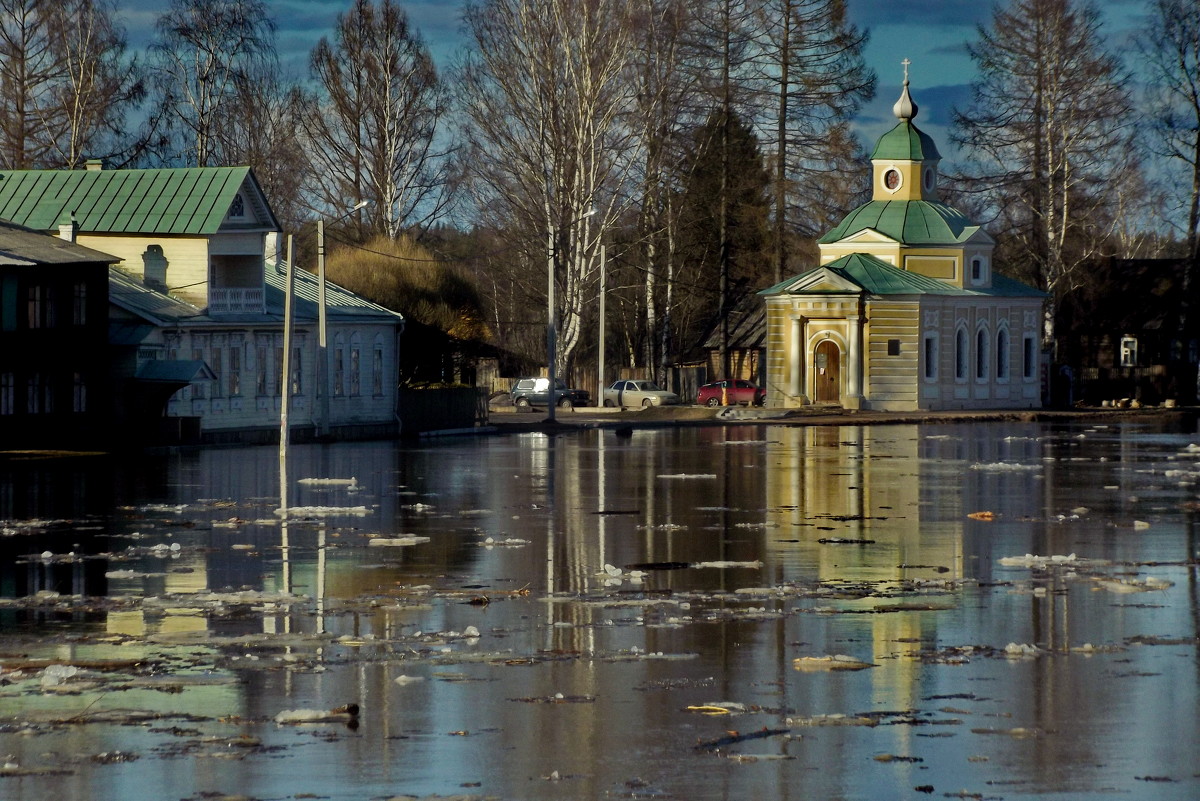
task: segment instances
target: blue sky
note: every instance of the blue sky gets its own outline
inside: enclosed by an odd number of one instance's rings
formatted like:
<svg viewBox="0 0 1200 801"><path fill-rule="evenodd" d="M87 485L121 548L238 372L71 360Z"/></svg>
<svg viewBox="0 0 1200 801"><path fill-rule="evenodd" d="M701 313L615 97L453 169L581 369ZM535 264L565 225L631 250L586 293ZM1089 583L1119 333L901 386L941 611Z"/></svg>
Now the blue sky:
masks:
<svg viewBox="0 0 1200 801"><path fill-rule="evenodd" d="M966 52L966 43L975 39L977 26L988 22L994 5L986 0L847 0L851 19L872 34L865 56L878 75L877 99L861 112L855 124L868 145L895 123L890 110L899 94L902 77L901 60L910 59L911 92L920 109L916 123L935 137L944 156L952 157L947 127L954 104L964 105L969 98L969 84L975 70ZM266 0L278 26L278 43L286 62L301 76L305 74L308 52L321 37L330 35L337 18L349 5L349 0ZM440 65L445 65L461 40L461 0L401 0L411 21L432 49ZM1128 33L1144 13L1142 0L1098 0L1110 45L1118 53L1127 52ZM119 0L132 47L141 49L150 38L155 21L167 4L164 0Z"/></svg>

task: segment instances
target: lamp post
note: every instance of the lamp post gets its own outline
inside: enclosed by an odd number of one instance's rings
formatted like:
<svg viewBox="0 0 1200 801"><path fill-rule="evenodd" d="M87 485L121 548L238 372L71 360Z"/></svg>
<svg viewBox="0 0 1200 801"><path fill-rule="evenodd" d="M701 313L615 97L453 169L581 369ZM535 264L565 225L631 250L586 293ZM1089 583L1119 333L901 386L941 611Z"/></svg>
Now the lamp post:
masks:
<svg viewBox="0 0 1200 801"><path fill-rule="evenodd" d="M555 299L555 266L556 246L555 239L556 229L552 222L548 228L548 259L547 263L548 281L548 311L547 334L548 374L548 415L546 422L552 424L556 422L557 399L555 395L556 385L556 325L557 319ZM596 213L597 209L593 208L568 223L568 228Z"/></svg>
<svg viewBox="0 0 1200 801"><path fill-rule="evenodd" d="M318 434L321 438L329 435L330 413L329 355L327 345L327 319L324 218L318 218L317 223L318 291L318 357L317 362L318 380L317 385L321 396L320 417ZM331 221L337 222L370 204L368 200L359 200L351 210Z"/></svg>

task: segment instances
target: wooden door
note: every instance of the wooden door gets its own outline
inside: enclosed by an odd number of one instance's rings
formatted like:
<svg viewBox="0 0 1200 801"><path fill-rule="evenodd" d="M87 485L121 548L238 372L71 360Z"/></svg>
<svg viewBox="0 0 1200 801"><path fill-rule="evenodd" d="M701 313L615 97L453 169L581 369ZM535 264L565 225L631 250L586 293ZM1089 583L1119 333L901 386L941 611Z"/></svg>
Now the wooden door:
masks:
<svg viewBox="0 0 1200 801"><path fill-rule="evenodd" d="M813 374L814 386L814 403L840 403L840 352L835 342L826 339L817 346L814 356Z"/></svg>

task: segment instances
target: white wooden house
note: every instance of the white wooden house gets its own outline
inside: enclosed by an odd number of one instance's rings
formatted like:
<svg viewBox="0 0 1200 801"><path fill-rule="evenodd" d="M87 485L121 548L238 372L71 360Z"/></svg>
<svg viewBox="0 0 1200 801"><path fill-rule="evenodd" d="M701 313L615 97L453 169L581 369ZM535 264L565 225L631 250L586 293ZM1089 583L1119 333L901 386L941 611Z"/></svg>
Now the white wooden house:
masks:
<svg viewBox="0 0 1200 801"><path fill-rule="evenodd" d="M88 169L71 171L0 171L0 215L120 258L109 274L111 351L120 422L149 440L262 441L277 435L280 420L285 276L278 254L279 226L251 170L245 167L144 170L105 170L90 162ZM321 428L336 437L393 435L397 430L397 364L403 317L333 284L326 284L328 381L319 380L317 280L310 272L296 269L290 422L298 437Z"/></svg>

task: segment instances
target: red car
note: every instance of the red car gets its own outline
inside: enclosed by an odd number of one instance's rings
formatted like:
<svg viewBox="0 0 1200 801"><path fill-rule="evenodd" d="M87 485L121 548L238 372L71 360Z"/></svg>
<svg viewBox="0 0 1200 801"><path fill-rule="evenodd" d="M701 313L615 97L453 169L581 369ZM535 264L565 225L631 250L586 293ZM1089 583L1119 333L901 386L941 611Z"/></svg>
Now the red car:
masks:
<svg viewBox="0 0 1200 801"><path fill-rule="evenodd" d="M766 392L749 381L739 379L712 382L701 386L697 396L697 404L713 407L724 405L748 405L761 406L765 401Z"/></svg>

